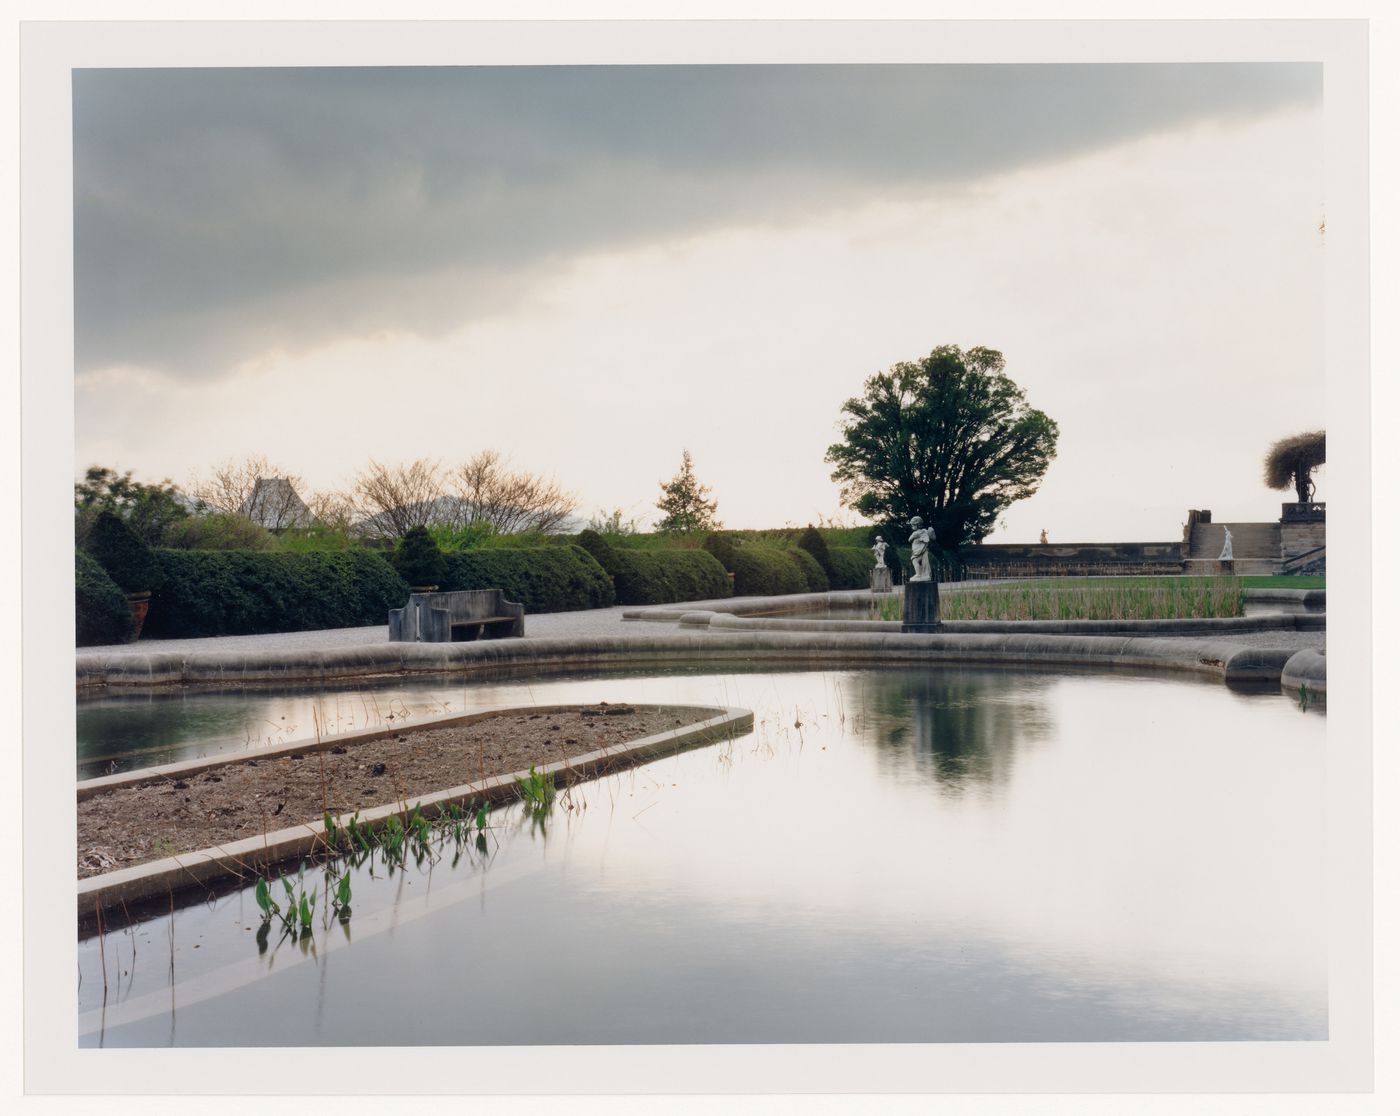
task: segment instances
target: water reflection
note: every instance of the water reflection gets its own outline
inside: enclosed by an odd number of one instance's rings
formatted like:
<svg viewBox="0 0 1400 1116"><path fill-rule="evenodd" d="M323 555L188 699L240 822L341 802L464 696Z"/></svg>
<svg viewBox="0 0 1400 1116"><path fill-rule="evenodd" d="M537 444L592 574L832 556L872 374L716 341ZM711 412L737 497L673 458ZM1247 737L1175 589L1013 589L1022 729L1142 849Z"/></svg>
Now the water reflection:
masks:
<svg viewBox="0 0 1400 1116"><path fill-rule="evenodd" d="M1010 779L1018 750L1048 738L1054 726L1045 698L1052 679L985 670L937 667L927 671L873 672L861 676L859 696L867 730L881 749L883 762L897 768L909 767L936 782L943 794L992 793Z"/></svg>
<svg viewBox="0 0 1400 1116"><path fill-rule="evenodd" d="M755 733L576 787L542 827L519 805L490 818L490 845L389 871L353 866L353 920L330 919L324 886L313 936L257 949L260 913L248 888L114 930L78 947L80 1032L83 1045L290 1045L1318 1039L1327 1037L1324 718L1302 717L1286 699L1243 696L1213 685L1118 676L903 669L899 670L591 678L531 684L534 700L719 700L754 709Z"/></svg>

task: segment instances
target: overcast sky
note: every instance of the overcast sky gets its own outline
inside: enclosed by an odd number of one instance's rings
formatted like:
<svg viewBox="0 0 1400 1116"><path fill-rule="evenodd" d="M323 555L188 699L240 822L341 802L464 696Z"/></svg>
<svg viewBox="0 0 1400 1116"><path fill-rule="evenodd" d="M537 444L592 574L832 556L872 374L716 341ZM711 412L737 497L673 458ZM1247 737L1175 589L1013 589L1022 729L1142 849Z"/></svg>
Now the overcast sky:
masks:
<svg viewBox="0 0 1400 1116"><path fill-rule="evenodd" d="M1322 69L1312 64L485 67L480 68L84 70L74 76L77 472L94 463L183 483L220 460L260 453L305 478L309 490L346 487L367 460L462 459L487 446L579 493L582 516L619 507L650 525L659 488L689 448L729 527L766 527L844 516L823 452L838 436L839 407L869 375L946 343L1001 349L1010 375L1061 427L1060 449L1039 494L1009 510L991 541L1152 540L1177 538L1188 507L1210 507L1220 519L1274 519L1287 495L1263 487L1260 460L1273 439L1323 425Z"/></svg>

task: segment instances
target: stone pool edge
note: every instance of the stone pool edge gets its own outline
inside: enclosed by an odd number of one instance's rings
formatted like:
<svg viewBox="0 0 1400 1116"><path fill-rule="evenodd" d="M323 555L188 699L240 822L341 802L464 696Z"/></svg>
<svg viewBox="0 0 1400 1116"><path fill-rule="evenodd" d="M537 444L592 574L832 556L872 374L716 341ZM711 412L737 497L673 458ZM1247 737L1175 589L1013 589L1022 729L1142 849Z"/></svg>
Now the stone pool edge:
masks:
<svg viewBox="0 0 1400 1116"><path fill-rule="evenodd" d="M104 915L130 904L231 880L250 879L269 866L290 862L327 846L322 823L303 823L264 834L77 880L78 919L82 922L100 909ZM734 707L713 707L716 715L681 727L534 768L564 786L751 730L753 725L753 711ZM520 771L419 796L410 803L391 803L358 811L359 824L377 824L392 816L403 816L413 809L468 803L498 805L519 797L519 781L530 774ZM173 769L188 771L264 758L267 752L254 756L191 761L133 773L127 784L167 777ZM277 754L369 741L404 731L402 727L279 746ZM439 718L412 728L440 727L513 713L578 707L523 707ZM78 801L83 800L85 784L104 783L87 794L110 790L120 775L78 784ZM347 826L352 814L346 812L335 819L337 827Z"/></svg>
<svg viewBox="0 0 1400 1116"><path fill-rule="evenodd" d="M1228 682L1280 683L1287 662L1299 649L1254 647L1229 641L1230 632L1259 630L1253 617L1248 628L1231 621L1216 621L1218 636L1194 639L1148 627L1106 634L1010 631L916 634L885 630L740 630L732 618L724 617L721 630L660 636L565 637L444 644L381 643L329 649L247 653L214 652L78 657L77 679L80 690L173 688L195 686L322 684L341 680L463 674L500 667L524 666L557 669L614 665L655 667L733 662L860 665L965 664L1022 666L1163 669L1211 675ZM710 625L713 614L694 608L691 623ZM1320 661L1321 683L1325 685L1325 656L1313 651ZM1281 629L1293 617L1266 618Z"/></svg>

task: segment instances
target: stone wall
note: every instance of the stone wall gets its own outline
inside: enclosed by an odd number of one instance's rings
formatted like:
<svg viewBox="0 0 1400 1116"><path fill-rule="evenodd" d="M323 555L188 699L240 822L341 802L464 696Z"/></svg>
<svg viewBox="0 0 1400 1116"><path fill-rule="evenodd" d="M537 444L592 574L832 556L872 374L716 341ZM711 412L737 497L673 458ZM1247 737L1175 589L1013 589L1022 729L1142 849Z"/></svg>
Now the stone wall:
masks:
<svg viewBox="0 0 1400 1116"><path fill-rule="evenodd" d="M1280 525L1281 557L1285 560L1326 545L1326 521L1298 522L1283 521Z"/></svg>
<svg viewBox="0 0 1400 1116"><path fill-rule="evenodd" d="M1086 544L984 544L960 548L959 556L967 577L1003 577L1066 574L1124 574L1179 573L1184 555L1182 542L1127 543L1129 542Z"/></svg>

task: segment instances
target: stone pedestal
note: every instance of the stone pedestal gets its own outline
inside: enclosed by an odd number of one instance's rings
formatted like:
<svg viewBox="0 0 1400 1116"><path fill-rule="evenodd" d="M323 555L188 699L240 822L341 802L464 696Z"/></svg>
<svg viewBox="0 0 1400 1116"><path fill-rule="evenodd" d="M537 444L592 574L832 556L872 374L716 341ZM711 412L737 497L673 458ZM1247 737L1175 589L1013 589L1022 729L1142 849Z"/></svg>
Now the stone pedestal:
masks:
<svg viewBox="0 0 1400 1116"><path fill-rule="evenodd" d="M886 593L893 591L891 570L887 567L876 567L871 570L870 581L871 591L875 593Z"/></svg>
<svg viewBox="0 0 1400 1116"><path fill-rule="evenodd" d="M922 582L912 581L904 584L902 632L926 633L938 630L940 623L939 596L937 583L933 581Z"/></svg>

